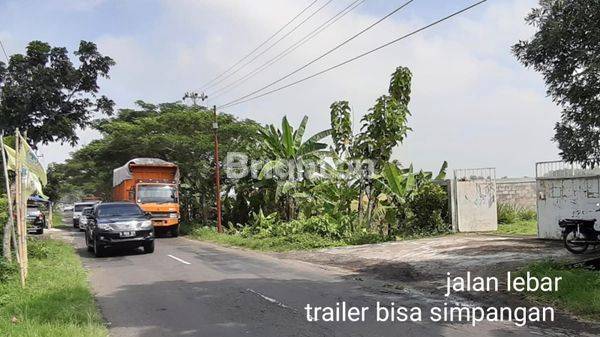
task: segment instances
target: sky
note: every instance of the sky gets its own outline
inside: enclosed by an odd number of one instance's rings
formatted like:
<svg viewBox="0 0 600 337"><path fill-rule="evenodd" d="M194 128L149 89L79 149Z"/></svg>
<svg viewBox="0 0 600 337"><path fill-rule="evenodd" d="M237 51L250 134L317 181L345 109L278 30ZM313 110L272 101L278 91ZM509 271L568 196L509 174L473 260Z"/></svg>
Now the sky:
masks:
<svg viewBox="0 0 600 337"><path fill-rule="evenodd" d="M541 75L519 63L511 52L511 45L532 36L535 30L524 22L524 18L537 2L533 0L490 0L474 9L345 66L268 96L222 110L242 118L251 118L262 123L279 123L284 115L296 126L305 114L309 117L307 135L329 127L329 105L336 100L348 100L353 110L354 130L358 131L361 117L387 89L390 74L399 66L409 67L413 74L409 125L413 130L393 154L393 158L422 169L436 171L446 159L451 169L495 167L497 177L534 176L535 162L559 159L558 150L552 139L554 125L560 117L560 110L547 96ZM318 0L305 14L287 28L291 28L324 4L330 2L291 34L255 61L216 87L202 86L228 68L279 29L313 0L79 0L0 0L0 36L9 54L22 53L30 40L42 40L56 46L66 46L71 53L82 40L96 42L101 53L113 58L117 63L111 71L111 78L101 81L101 92L114 100L118 108L133 108L137 99L155 103L179 101L186 91L204 91L209 95L208 105L221 105L251 92L285 75L320 55L403 4L407 0L368 0L307 43L235 89L213 98L212 91L243 76L300 39L349 4L353 0ZM281 83L285 84L312 74L408 33L475 2L460 0L416 0L363 35ZM74 149L68 145L52 144L40 148L44 164L64 161L72 151L101 136L93 130L79 130L80 142Z"/></svg>

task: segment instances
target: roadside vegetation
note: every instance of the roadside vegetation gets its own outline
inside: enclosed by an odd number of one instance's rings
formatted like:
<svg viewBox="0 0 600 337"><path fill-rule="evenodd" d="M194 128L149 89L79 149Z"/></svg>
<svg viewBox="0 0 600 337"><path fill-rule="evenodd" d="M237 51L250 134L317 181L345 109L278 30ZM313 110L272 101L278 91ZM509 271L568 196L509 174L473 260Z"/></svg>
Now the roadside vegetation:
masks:
<svg viewBox="0 0 600 337"><path fill-rule="evenodd" d="M30 258L28 283L24 289L20 285L18 268L16 263L10 263L5 260L0 259L0 329L3 335L15 337L23 336L104 337L108 334L97 309L87 281L87 277L80 261L70 245L52 240L29 239L29 254Z"/></svg>
<svg viewBox="0 0 600 337"><path fill-rule="evenodd" d="M529 266L522 271L523 275L527 270L534 276L539 278L544 277L562 277L557 292L545 292L539 291L528 295L531 299L550 304L583 318L600 321L600 273L595 270L591 270L583 268L572 268L553 262L542 262Z"/></svg>
<svg viewBox="0 0 600 337"><path fill-rule="evenodd" d="M514 235L537 235L537 221L536 212L530 209L510 204L498 204L497 208L498 228L498 233Z"/></svg>
<svg viewBox="0 0 600 337"><path fill-rule="evenodd" d="M408 124L411 83L412 75L408 68L398 67L391 76L388 92L376 99L373 107L366 112L357 127L358 133L353 133L350 102L338 101L330 105L330 127L305 137L305 132L309 126L306 115L296 127L284 116L280 126L271 125L263 126L251 120L240 120L228 114L218 114L222 170L222 204L225 233L222 238L214 233L215 210L214 205L212 112L199 105L187 106L179 103L154 105L138 101L139 110L123 109L114 117L97 121L93 126L104 136L73 153L72 159L49 168L49 190L57 196L68 196L76 192L110 198L112 170L135 157L154 157L177 163L182 171L180 190L181 219L186 225L183 230L193 237L263 250L303 249L378 242L410 237L434 235L450 231L446 190L437 184L436 179L444 179L447 165L444 161L438 173L420 171L407 164L391 159L393 149L404 141L411 130Z"/></svg>

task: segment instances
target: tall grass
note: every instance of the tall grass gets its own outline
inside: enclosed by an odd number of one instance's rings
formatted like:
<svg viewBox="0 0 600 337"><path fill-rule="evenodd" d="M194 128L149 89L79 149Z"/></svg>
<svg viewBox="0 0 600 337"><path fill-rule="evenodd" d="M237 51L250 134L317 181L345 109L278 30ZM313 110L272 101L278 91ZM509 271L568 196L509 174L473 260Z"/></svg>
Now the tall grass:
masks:
<svg viewBox="0 0 600 337"><path fill-rule="evenodd" d="M535 210L512 204L499 203L497 206L497 211L498 223L503 224L508 224L515 223L519 221L528 221L535 220L537 215Z"/></svg>
<svg viewBox="0 0 600 337"><path fill-rule="evenodd" d="M29 243L31 248L29 278L25 288L21 288L17 270L14 265L0 264L0 335L13 337L36 336L77 337L106 337L108 333L97 309L87 281L87 276L76 254L70 245L50 240L36 240Z"/></svg>

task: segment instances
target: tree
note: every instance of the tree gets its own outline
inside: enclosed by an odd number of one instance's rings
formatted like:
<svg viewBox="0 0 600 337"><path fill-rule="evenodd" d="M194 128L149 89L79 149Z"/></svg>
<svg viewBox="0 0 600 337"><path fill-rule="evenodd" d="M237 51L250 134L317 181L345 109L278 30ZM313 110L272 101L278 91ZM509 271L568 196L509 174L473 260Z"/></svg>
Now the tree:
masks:
<svg viewBox="0 0 600 337"><path fill-rule="evenodd" d="M377 173L381 171L386 163L390 160L393 148L403 141L411 129L407 124L407 120L410 113L408 106L410 99L412 74L407 67L398 67L391 76L388 93L378 98L374 106L361 120L362 124L360 133L356 138L352 149L354 157L371 160ZM375 190L376 186L370 175L374 172L364 172L361 178L360 184L359 207L359 216L362 223L362 204L363 192L367 197L368 201L367 210L367 218L370 223L373 207L375 206L374 199L379 193Z"/></svg>
<svg viewBox="0 0 600 337"><path fill-rule="evenodd" d="M49 172L49 188L54 195L67 196L75 194L92 194L105 199L110 198L112 185L112 172L114 168L121 166L131 159L138 157L153 157L174 162L181 168L181 187L182 215L185 220L207 219L209 210L209 200L214 200L214 136L212 128L213 112L199 106L191 107L182 104L172 103L155 105L137 101L139 109L123 109L114 117L98 120L92 126L102 133L102 138L91 142L77 151L63 164L53 165ZM225 156L226 152L237 152L256 153L258 124L250 120L239 120L229 114L218 114L221 156ZM225 192L228 188L229 181L223 177ZM229 195L224 194L225 203Z"/></svg>
<svg viewBox="0 0 600 337"><path fill-rule="evenodd" d="M331 134L333 141L335 150L340 159L349 150L353 137L351 115L351 110L348 101L338 101L331 104L330 109Z"/></svg>
<svg viewBox="0 0 600 337"><path fill-rule="evenodd" d="M513 46L513 51L517 58L527 67L531 67L542 74L547 86L547 93L563 108L560 122L556 123L554 140L558 142L561 157L568 162L578 162L592 166L600 164L600 24L600 0L575 0L571 1L553 0L540 0L538 8L534 8L526 18L526 22L539 29L529 41L521 41Z"/></svg>
<svg viewBox="0 0 600 337"><path fill-rule="evenodd" d="M74 54L77 58L78 66L73 65L68 56L66 48L52 47L48 44L40 41L31 41L27 47L25 55L17 54L11 56L8 65L0 62L0 81L1 89L0 110L1 130L10 135L17 128L28 131L28 137L33 145L58 141L67 142L73 145L79 140L75 131L77 127L83 128L91 124L92 114L96 112L111 114L115 103L105 96L98 96L99 88L98 81L99 77L108 78L109 69L116 63L109 57L101 55L93 42L81 41L78 49Z"/></svg>
<svg viewBox="0 0 600 337"><path fill-rule="evenodd" d="M277 129L274 125L258 129L262 139L260 144L261 152L268 160L262 169L259 175L259 179L272 178L277 181L277 195L283 195L285 206L285 212L287 220L290 220L293 216L294 205L291 196L293 189L299 181L310 178L309 170L305 170L305 164L315 164L324 154L330 152L323 150L328 146L320 141L331 134L331 130L328 129L317 133L304 141L304 134L308 120L308 116L305 116L296 131L290 124L285 116L282 120L282 124L281 129ZM285 177L273 175L273 171L278 171L284 173ZM303 178L297 175L302 172Z"/></svg>

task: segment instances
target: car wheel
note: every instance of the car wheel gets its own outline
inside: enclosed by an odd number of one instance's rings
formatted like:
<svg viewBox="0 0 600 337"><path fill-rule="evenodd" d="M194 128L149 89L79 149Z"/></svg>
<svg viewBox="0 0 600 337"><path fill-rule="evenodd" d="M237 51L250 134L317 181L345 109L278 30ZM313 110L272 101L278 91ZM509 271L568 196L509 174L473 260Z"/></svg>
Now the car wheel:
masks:
<svg viewBox="0 0 600 337"><path fill-rule="evenodd" d="M94 250L92 244L91 246L90 241L88 237L87 232L84 234L85 238L85 242L88 252L93 253Z"/></svg>
<svg viewBox="0 0 600 337"><path fill-rule="evenodd" d="M96 239L94 239L93 244L93 251L95 256L97 257L101 257L105 255L105 247L101 246Z"/></svg>
<svg viewBox="0 0 600 337"><path fill-rule="evenodd" d="M43 234L44 231L42 227L41 229L36 230L36 234L40 234L39 235Z"/></svg>
<svg viewBox="0 0 600 337"><path fill-rule="evenodd" d="M155 248L155 246L154 241L150 241L152 242L144 243L143 247L146 254L150 254L154 252Z"/></svg>

